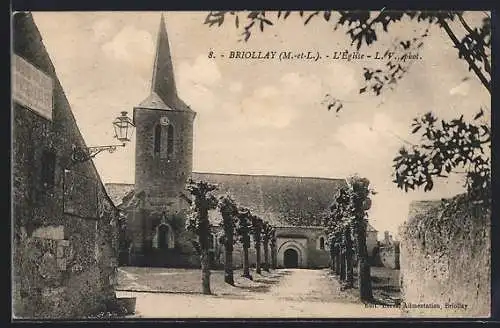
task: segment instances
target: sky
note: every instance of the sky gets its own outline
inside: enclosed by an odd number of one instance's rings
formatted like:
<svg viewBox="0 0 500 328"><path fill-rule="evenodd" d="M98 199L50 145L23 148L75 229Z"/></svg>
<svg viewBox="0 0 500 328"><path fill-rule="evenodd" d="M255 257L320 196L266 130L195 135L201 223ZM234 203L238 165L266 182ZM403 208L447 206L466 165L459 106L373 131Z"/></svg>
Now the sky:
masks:
<svg viewBox="0 0 500 328"><path fill-rule="evenodd" d="M232 22L213 28L203 25L207 12L165 12L177 86L179 96L198 113L194 125L194 147L193 170L200 172L263 174L341 178L357 173L368 178L376 191L369 214L369 222L382 234L387 229L396 237L398 226L407 219L409 203L413 200L436 199L453 196L463 191L461 175L438 181L431 192L402 192L391 182L392 160L404 141L419 142L410 132L412 118L430 111L443 118L451 118L463 113L466 119L474 116L482 105L490 110L490 95L462 61L445 33L434 26L419 54L423 59L414 62L409 72L394 89L379 96L360 95L358 91L363 85L363 66L376 65L371 61L345 61L289 62L248 60L208 57L210 50L217 54L227 54L231 51L309 51L325 53L347 49L355 51L344 29L333 30L333 26L320 19L313 20L305 27L297 13L263 32L255 31L247 43L239 41L241 30L236 30ZM114 144L112 121L122 111L129 112L149 95L156 38L161 12L35 12L33 15L82 133L88 146ZM103 181L134 183L135 137L127 146L114 153L101 153L94 161ZM376 45L370 48L362 48L361 52L383 51L397 40L413 36L427 26L404 21L391 27L388 34L381 35ZM341 113L328 112L322 102L326 93L346 101ZM472 23L484 18L483 12L467 13L466 18ZM460 36L459 27L452 26Z"/></svg>

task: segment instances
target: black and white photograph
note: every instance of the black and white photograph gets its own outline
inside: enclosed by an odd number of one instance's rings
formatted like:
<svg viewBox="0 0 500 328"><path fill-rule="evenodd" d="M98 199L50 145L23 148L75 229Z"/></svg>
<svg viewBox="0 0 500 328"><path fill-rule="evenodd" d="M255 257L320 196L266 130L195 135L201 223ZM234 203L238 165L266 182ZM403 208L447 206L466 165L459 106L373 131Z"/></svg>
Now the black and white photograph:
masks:
<svg viewBox="0 0 500 328"><path fill-rule="evenodd" d="M490 318L491 312L491 11L396 11L383 8L377 11L53 11L14 12L11 16L11 180L12 318L26 320L118 320L216 318L220 319L411 318Z"/></svg>

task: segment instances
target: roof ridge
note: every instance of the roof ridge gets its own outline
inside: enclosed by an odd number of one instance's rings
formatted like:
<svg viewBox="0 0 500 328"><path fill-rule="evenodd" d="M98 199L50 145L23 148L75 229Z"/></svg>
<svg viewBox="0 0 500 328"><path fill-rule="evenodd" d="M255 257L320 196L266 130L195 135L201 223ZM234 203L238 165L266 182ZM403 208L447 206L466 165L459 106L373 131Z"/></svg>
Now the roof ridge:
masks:
<svg viewBox="0 0 500 328"><path fill-rule="evenodd" d="M237 176L259 177L266 177L287 178L294 178L309 179L326 180L337 181L341 180L343 181L346 179L342 178L322 177L302 176L296 175L298 176L288 175L266 174L257 174L235 173L231 173L209 172L197 172L193 171L192 173L197 174L209 174L216 175Z"/></svg>
<svg viewBox="0 0 500 328"><path fill-rule="evenodd" d="M104 183L104 185L129 185L133 186L136 184L134 183L127 183L111 182L106 182L108 183Z"/></svg>

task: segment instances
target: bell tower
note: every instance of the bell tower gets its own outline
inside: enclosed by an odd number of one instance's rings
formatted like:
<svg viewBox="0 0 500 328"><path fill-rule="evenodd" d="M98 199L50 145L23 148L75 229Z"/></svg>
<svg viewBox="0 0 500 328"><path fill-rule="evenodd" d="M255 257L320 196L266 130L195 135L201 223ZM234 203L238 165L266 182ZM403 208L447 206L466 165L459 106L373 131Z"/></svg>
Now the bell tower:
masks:
<svg viewBox="0 0 500 328"><path fill-rule="evenodd" d="M133 118L136 129L136 143L135 190L136 194L144 192L151 210L169 214L180 210L182 202L179 196L180 192L184 191L186 181L191 176L193 152L193 125L196 113L178 97L165 20L162 14L157 38L155 58L153 68L150 94L147 98L134 108Z"/></svg>

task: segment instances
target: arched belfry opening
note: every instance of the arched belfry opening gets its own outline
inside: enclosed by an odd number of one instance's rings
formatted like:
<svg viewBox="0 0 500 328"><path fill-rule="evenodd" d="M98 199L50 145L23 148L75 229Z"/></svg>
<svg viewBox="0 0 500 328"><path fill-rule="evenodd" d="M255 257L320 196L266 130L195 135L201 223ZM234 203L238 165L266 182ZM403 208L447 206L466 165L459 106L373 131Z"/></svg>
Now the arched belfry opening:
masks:
<svg viewBox="0 0 500 328"><path fill-rule="evenodd" d="M174 128L172 124L169 124L167 130L167 154L168 158L171 158L173 153L174 147Z"/></svg>
<svg viewBox="0 0 500 328"><path fill-rule="evenodd" d="M161 151L161 135L162 129L161 125L156 125L154 129L154 149L153 151L155 156L159 156L159 155Z"/></svg>

